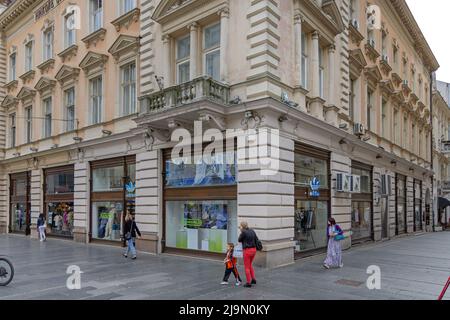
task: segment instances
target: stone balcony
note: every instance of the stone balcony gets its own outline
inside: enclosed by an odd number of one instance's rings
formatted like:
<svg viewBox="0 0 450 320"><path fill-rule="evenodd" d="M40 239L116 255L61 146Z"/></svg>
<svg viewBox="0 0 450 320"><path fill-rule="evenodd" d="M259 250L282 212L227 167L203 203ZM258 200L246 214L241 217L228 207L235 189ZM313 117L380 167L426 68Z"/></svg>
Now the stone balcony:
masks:
<svg viewBox="0 0 450 320"><path fill-rule="evenodd" d="M230 87L215 80L209 77L200 77L188 82L166 88L162 90L146 96L142 98L144 107L141 113L156 113L164 111L170 108L179 107L187 104L191 104L199 101L206 100L212 101L221 104L228 104L230 96Z"/></svg>

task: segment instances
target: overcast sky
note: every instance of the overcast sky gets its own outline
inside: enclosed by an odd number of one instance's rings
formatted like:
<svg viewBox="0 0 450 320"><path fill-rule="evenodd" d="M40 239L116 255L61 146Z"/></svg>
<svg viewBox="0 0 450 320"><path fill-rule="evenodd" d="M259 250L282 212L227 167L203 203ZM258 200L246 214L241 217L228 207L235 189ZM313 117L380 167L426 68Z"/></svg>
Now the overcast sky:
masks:
<svg viewBox="0 0 450 320"><path fill-rule="evenodd" d="M438 80L444 81L450 83L450 0L406 0L431 48L435 55L440 65L437 75Z"/></svg>

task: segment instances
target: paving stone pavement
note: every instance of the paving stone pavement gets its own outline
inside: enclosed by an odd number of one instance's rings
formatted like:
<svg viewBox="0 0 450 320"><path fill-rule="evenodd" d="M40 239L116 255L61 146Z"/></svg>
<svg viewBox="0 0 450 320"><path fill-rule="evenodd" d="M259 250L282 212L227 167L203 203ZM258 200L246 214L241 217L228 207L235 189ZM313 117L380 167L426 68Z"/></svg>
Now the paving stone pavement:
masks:
<svg viewBox="0 0 450 320"><path fill-rule="evenodd" d="M0 235L0 255L6 255L13 261L16 272L13 282L7 287L0 287L0 299L17 300L70 300L74 299L99 300L165 300L172 299L195 300L225 299L238 300L301 300L305 299L332 300L436 300L450 274L450 231L409 236L384 242L363 245L344 252L344 269L326 270L322 267L323 255L316 256L298 261L292 265L272 270L256 269L258 284L250 289L230 285L226 287L219 285L223 274L223 263L217 261L168 255L158 255L140 254L136 261L125 259L120 248L98 245L85 245L57 239L50 239L44 243L17 235ZM82 273L80 290L67 290L66 283L68 276L65 272L70 264L80 266ZM368 290L365 282L369 276L366 271L371 264L381 267L381 290ZM239 265L240 273L244 276L243 266ZM444 298L450 300L450 292Z"/></svg>

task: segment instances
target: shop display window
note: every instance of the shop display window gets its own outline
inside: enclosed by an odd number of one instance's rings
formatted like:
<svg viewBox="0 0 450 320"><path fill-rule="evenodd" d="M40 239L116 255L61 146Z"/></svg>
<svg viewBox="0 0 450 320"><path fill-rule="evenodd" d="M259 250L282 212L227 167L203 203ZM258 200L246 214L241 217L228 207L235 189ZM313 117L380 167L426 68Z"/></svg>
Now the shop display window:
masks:
<svg viewBox="0 0 450 320"><path fill-rule="evenodd" d="M25 232L26 230L27 224L26 219L27 221L26 212L26 204L22 203L13 203L15 204L11 204L11 211L12 215L11 228L13 232Z"/></svg>
<svg viewBox="0 0 450 320"><path fill-rule="evenodd" d="M123 202L113 202L94 202L92 205L92 238L101 240L120 241L121 239L121 232L123 225L122 223L123 219Z"/></svg>
<svg viewBox="0 0 450 320"><path fill-rule="evenodd" d="M329 214L328 209L328 201L310 201L296 200L295 223L295 252L302 252L326 247L328 239L327 236L327 226Z"/></svg>
<svg viewBox="0 0 450 320"><path fill-rule="evenodd" d="M73 236L74 218L74 206L73 202L50 202L47 206L48 217L47 222L49 229L50 227L52 235L67 236Z"/></svg>
<svg viewBox="0 0 450 320"><path fill-rule="evenodd" d="M366 202L352 201L352 240L358 240L372 237L371 236L372 224L372 203Z"/></svg>
<svg viewBox="0 0 450 320"><path fill-rule="evenodd" d="M404 178L397 177L397 226L398 234L402 234L406 232L407 223L406 220L406 182Z"/></svg>
<svg viewBox="0 0 450 320"><path fill-rule="evenodd" d="M74 193L74 171L71 172L60 173L52 174L48 174L46 178L46 194L57 194Z"/></svg>
<svg viewBox="0 0 450 320"><path fill-rule="evenodd" d="M103 192L120 191L124 188L122 180L124 175L124 168L123 164L118 166L103 168L97 168L92 170L93 192Z"/></svg>
<svg viewBox="0 0 450 320"><path fill-rule="evenodd" d="M166 160L165 173L165 179L166 187L173 188L179 188L201 186L235 185L237 183L236 174L236 155L234 151L229 153L220 153L214 156L210 159L202 159L195 164L186 164L187 161L183 160L183 158ZM229 164L227 160L231 157L234 161L234 164Z"/></svg>
<svg viewBox="0 0 450 320"><path fill-rule="evenodd" d="M308 188L312 179L315 177L320 181L320 189L328 189L328 160L325 160L308 156L301 154L295 154L295 181L296 185L300 187L304 187Z"/></svg>
<svg viewBox="0 0 450 320"><path fill-rule="evenodd" d="M238 236L237 213L237 201L166 201L166 247L171 248L222 253L226 252L227 243L237 243Z"/></svg>

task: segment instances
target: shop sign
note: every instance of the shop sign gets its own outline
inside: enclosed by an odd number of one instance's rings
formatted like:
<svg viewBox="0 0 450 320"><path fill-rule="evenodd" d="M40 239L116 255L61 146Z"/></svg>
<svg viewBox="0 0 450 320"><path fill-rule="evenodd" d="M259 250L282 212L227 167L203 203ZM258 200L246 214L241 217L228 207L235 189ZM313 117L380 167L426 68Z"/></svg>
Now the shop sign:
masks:
<svg viewBox="0 0 450 320"><path fill-rule="evenodd" d="M39 20L39 19L47 14L65 0L46 0L42 6L37 10L35 12L35 21Z"/></svg>
<svg viewBox="0 0 450 320"><path fill-rule="evenodd" d="M131 181L125 185L125 188L127 193L127 197L129 198L133 198L137 195L135 195L136 188L136 184Z"/></svg>
<svg viewBox="0 0 450 320"><path fill-rule="evenodd" d="M320 180L316 177L314 177L310 182L310 186L311 190L310 195L312 197L319 197L320 195L319 188L320 190Z"/></svg>

